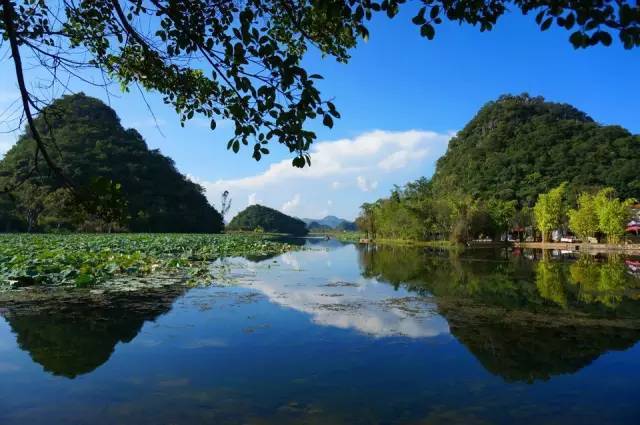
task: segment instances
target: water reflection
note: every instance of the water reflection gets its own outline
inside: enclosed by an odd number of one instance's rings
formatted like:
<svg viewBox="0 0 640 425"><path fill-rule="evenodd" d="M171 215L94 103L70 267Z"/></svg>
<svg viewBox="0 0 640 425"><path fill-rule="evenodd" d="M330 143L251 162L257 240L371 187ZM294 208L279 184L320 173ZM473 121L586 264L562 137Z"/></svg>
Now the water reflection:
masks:
<svg viewBox="0 0 640 425"><path fill-rule="evenodd" d="M152 290L122 294L102 295L78 295L73 298L41 300L37 305L30 302L13 304L2 313L16 337L18 346L29 354L34 362L38 363L48 372L54 375L72 378L89 373L108 361L117 343L128 343L136 337L145 322L154 320L159 316L169 311L174 300L185 291L180 288L161 288Z"/></svg>
<svg viewBox="0 0 640 425"><path fill-rule="evenodd" d="M404 336L413 338L432 337L449 333L446 321L435 312L435 305L430 297L418 296L409 290L395 288L383 282L361 276L357 267L357 253L353 246L338 243L337 248L323 244L324 249L283 254L275 260L256 264L240 258L219 262L237 278L234 284L240 284L258 290L276 304L308 314L316 324L344 329L353 329L375 337Z"/></svg>
<svg viewBox="0 0 640 425"><path fill-rule="evenodd" d="M629 274L624 262L618 257L598 258L583 256L574 261L566 261L541 253L531 253L526 256L515 256L505 252L480 251L460 254L396 247L361 247L359 251L363 274L421 293L433 294L439 313L447 319L451 331L478 359L486 369L510 381L533 381L579 370L607 351L627 349L640 339L640 280ZM532 262L527 256L541 259Z"/></svg>
<svg viewBox="0 0 640 425"><path fill-rule="evenodd" d="M270 258L236 259L216 264L228 272L229 279L192 289L173 288L111 296L85 294L28 302L0 303L7 322L0 320L0 424L201 424L412 424L451 423L534 424L545 423L636 424L638 419L637 384L640 380L640 345L631 348L640 338L639 282L628 265L632 259L554 255L531 252L488 251L456 253L394 247L334 246L318 242L313 249Z"/></svg>

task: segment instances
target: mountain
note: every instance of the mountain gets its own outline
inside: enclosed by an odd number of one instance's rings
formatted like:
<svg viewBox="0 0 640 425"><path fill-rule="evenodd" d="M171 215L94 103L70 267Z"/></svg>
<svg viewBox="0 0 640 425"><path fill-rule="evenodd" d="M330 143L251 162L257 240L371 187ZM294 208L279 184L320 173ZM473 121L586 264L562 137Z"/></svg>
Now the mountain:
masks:
<svg viewBox="0 0 640 425"><path fill-rule="evenodd" d="M34 166L35 141L28 132L23 135L0 163L0 187L22 182L11 195L0 200L0 229L27 230L35 229L46 230L62 228L70 230L104 230L106 220L110 230L113 220L121 230L141 232L220 232L223 227L222 217L207 201L202 187L192 182L177 170L173 161L156 150L150 150L140 134L135 129L124 129L116 113L101 101L82 94L61 97L42 111L36 120L36 126L49 148L49 153L65 175L89 201L81 203L49 169L40 157L34 174L29 172Z"/></svg>
<svg viewBox="0 0 640 425"><path fill-rule="evenodd" d="M357 222L361 228L374 238L424 240L449 240L455 242L467 242L474 239L488 237L498 241L510 228L519 227L534 238L535 218L532 209L540 195L563 183L567 183L566 204L574 208L578 194L611 187L619 198L640 198L640 137L619 126L599 124L585 113L568 104L549 102L543 98L525 95L505 95L484 105L462 130L449 143L447 151L437 162L435 173L430 179L425 177L393 189L388 197L362 205Z"/></svg>
<svg viewBox="0 0 640 425"><path fill-rule="evenodd" d="M525 94L520 96L506 95L483 106L472 120L449 143L447 152L438 161L432 183L436 192L445 193L457 188L472 196L484 199L495 198L506 200L517 200L521 205L534 203L539 193L543 193L565 181L574 192L597 187L614 187L621 198L640 197L640 137L619 126L598 124L585 113L570 105L545 101L543 97L531 97Z"/></svg>
<svg viewBox="0 0 640 425"><path fill-rule="evenodd" d="M327 225L321 224L315 221L313 221L307 224L307 228L309 231L316 232L324 232L333 230L333 228Z"/></svg>
<svg viewBox="0 0 640 425"><path fill-rule="evenodd" d="M299 236L305 236L308 232L306 225L302 220L289 216L271 208L260 205L251 205L236 215L226 227L230 230L236 230L253 231L258 229L262 231L276 233L284 233Z"/></svg>
<svg viewBox="0 0 640 425"><path fill-rule="evenodd" d="M301 220L306 223L308 228L315 230L355 230L356 228L355 223L337 217L332 215L329 215L321 219L316 219L302 218Z"/></svg>

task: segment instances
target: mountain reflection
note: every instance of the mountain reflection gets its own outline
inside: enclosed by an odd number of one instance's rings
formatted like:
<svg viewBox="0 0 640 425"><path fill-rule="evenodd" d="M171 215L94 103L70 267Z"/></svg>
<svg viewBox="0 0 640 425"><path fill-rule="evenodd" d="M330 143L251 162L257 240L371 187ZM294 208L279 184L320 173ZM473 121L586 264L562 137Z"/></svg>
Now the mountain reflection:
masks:
<svg viewBox="0 0 640 425"><path fill-rule="evenodd" d="M579 370L607 351L628 349L640 339L640 282L619 257L598 258L583 256L571 261L554 258L548 253L528 253L533 260L504 251L484 250L459 254L411 248L359 246L360 261L363 275L423 294L432 294L440 314L447 319L452 334L468 347L487 370L509 381L532 381Z"/></svg>
<svg viewBox="0 0 640 425"><path fill-rule="evenodd" d="M184 288L159 288L144 291L119 294L92 296L74 295L73 299L52 299L37 303L29 302L16 302L6 308L3 315L16 336L18 346L29 354L33 361L43 366L44 370L54 375L70 378L89 373L108 361L118 342L126 343L132 341L140 331L145 322L154 320L159 316L169 311L174 300L184 292Z"/></svg>

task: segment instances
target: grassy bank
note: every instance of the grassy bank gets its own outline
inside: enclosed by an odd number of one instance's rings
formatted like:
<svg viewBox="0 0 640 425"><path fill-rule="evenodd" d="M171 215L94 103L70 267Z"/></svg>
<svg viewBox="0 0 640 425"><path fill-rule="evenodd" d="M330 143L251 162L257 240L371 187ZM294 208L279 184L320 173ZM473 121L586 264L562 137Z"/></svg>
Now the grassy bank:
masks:
<svg viewBox="0 0 640 425"><path fill-rule="evenodd" d="M434 241L418 241L414 240L394 239L390 239L380 238L372 241L373 243L380 244L390 244L408 246L424 247L428 247L446 249L457 249L462 248L462 245L456 244L449 241L444 240Z"/></svg>
<svg viewBox="0 0 640 425"><path fill-rule="evenodd" d="M86 286L103 282L116 277L137 277L158 274L169 274L192 279L205 278L209 275L209 263L217 258L229 256L259 256L276 254L292 249L290 245L272 240L267 236L245 234L241 235L177 234L84 234L52 235L0 234L0 286L19 286L44 285L61 286L65 285Z"/></svg>

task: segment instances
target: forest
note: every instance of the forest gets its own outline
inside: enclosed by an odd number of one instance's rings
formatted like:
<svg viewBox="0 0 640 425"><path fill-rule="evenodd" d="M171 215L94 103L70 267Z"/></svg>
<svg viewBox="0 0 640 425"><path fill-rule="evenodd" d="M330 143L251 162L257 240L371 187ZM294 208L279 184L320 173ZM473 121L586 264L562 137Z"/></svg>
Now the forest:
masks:
<svg viewBox="0 0 640 425"><path fill-rule="evenodd" d="M218 233L224 228L221 214L208 203L202 187L188 179L177 170L173 161L156 150L150 150L141 136L135 129L124 129L114 111L100 100L81 94L62 97L43 110L36 120L38 130L56 150L55 157L61 173L54 173L46 162L36 155L35 143L29 131L22 135L0 163L0 186L14 189L0 195L0 231L121 231L144 232L199 232Z"/></svg>
<svg viewBox="0 0 640 425"><path fill-rule="evenodd" d="M250 205L234 217L226 228L230 230L259 232L282 233L298 236L303 236L307 234L308 230L306 224L301 220L287 215L274 209L260 205Z"/></svg>
<svg viewBox="0 0 640 425"><path fill-rule="evenodd" d="M375 238L418 240L447 240L463 242L478 238L500 239L510 230L517 229L520 237L547 238L553 229L566 229L584 237L597 236L612 241L618 241L630 216L629 207L640 195L640 137L618 126L603 126L571 105L549 102L542 97L505 95L483 106L474 118L450 141L446 154L438 160L432 179L422 178L393 189L389 197L363 204L357 221L359 228ZM598 225L598 213L584 213L593 198L599 199L601 208L608 208L608 218ZM589 216L591 226L588 231L575 227L580 214L568 212L573 208ZM540 201L550 198L539 196L548 192L556 195L545 215Z"/></svg>

